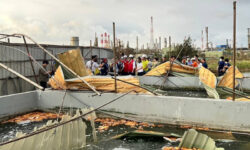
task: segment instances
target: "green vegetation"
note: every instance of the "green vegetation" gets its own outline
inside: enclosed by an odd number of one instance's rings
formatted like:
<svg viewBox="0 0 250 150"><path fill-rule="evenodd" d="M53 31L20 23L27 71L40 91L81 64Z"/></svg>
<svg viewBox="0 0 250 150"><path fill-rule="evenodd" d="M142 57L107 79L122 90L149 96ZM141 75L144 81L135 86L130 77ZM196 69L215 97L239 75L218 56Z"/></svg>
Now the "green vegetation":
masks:
<svg viewBox="0 0 250 150"><path fill-rule="evenodd" d="M192 57L197 54L197 50L193 47L192 43L192 39L190 37L186 39L185 39L183 43L184 44L177 44L174 48L174 50L166 52L166 55L164 55L168 58L170 56L175 56L177 57L179 55L178 59L181 60L183 56L188 56Z"/></svg>
<svg viewBox="0 0 250 150"><path fill-rule="evenodd" d="M237 65L236 65L241 72L249 72L250 70L250 60L237 60L237 64L236 62ZM208 59L207 62L209 69L213 71L213 72L217 72L218 62L218 60L212 59L214 60ZM233 63L231 60L230 64L233 65Z"/></svg>

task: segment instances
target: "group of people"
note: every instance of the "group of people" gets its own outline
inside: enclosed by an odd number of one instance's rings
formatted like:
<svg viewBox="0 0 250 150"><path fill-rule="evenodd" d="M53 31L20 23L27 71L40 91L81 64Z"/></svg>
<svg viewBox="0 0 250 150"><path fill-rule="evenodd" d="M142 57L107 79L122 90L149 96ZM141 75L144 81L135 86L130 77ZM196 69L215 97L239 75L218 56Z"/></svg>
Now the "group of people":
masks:
<svg viewBox="0 0 250 150"><path fill-rule="evenodd" d="M198 68L202 67L207 68L208 68L208 66L205 58L201 58L200 60L198 55L196 55L192 58L188 57L190 56L184 57L182 59L182 64L194 67L195 68L199 67Z"/></svg>
<svg viewBox="0 0 250 150"><path fill-rule="evenodd" d="M151 59L144 54L136 59L135 60L134 55L130 54L127 58L127 55L123 55L118 59L117 59L115 63L113 58L112 61L109 65L107 58L102 59L101 63L99 65L98 62L98 58L96 55L91 57L93 58L86 63L86 67L90 69L94 75L106 75L111 74L111 75L115 72L115 70L118 75L136 75L141 76L143 75L160 64L168 61L168 59L164 56L160 62L158 58ZM205 58L201 58L200 60L198 55L195 55L192 59L188 56L182 58L182 64L194 67L195 68L199 68L202 66L206 68L208 68L208 66ZM176 61L176 57L175 56L171 56L169 60L171 63L172 62Z"/></svg>
<svg viewBox="0 0 250 150"><path fill-rule="evenodd" d="M136 75L141 76L143 75L160 64L163 63L167 62L167 57L163 57L160 62L157 58L151 59L144 54L136 59L135 60L134 55L130 54L127 58L127 55L122 55L118 60L117 58L116 63L114 59L112 59L111 63L108 63L108 59L106 58L102 59L101 63L99 65L98 62L98 57L95 55L91 57L93 58L86 63L86 67L91 70L91 72L95 75L108 75L108 74L112 75L116 72L117 75ZM198 55L196 55L192 58L188 57L190 56L183 57L181 63L185 65L191 66L195 68L199 68L203 66L204 68L208 68L208 66L205 58L201 58L200 59ZM47 69L46 68L48 64L49 64L47 60L44 60L42 64L43 68L39 68L39 77L40 85L44 87L45 88L47 88L47 83L50 75L54 75L52 71L46 71ZM230 66L229 59L224 59L223 55L219 60L218 65L218 76L222 76ZM172 55L168 61L172 62L176 61L176 57Z"/></svg>
<svg viewBox="0 0 250 150"><path fill-rule="evenodd" d="M111 76L115 72L119 75L136 75L136 74L140 76L143 75L150 70L158 65L159 65L158 58L155 58L152 60L144 54L136 59L135 60L134 55L130 54L129 56L125 55L123 55L118 59L115 61L113 58L110 64L109 64L107 59L106 58L102 59L101 63L99 65L98 62L98 58L96 55L91 57L93 58L86 63L86 67L91 70L93 74L98 75L104 75L111 74Z"/></svg>
<svg viewBox="0 0 250 150"><path fill-rule="evenodd" d="M229 62L229 60L227 57L225 60L223 56L221 56L219 61L218 64L218 76L220 76L224 75L227 70L231 65Z"/></svg>

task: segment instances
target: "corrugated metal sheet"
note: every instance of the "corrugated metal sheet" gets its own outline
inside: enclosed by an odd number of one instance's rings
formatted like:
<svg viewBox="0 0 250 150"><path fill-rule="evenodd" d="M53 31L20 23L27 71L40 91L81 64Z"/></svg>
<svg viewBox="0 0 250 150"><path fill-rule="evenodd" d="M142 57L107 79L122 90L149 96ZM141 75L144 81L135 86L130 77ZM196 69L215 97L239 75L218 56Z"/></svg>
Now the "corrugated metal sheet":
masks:
<svg viewBox="0 0 250 150"><path fill-rule="evenodd" d="M192 149L190 148L195 148L203 150L224 150L224 148L217 148L215 144L215 141L211 138L204 134L200 133L193 129L189 129L191 130L186 131L183 136L180 145L179 143L179 148L187 148Z"/></svg>
<svg viewBox="0 0 250 150"><path fill-rule="evenodd" d="M78 149L82 148L86 146L86 131L87 125L86 127L85 121L84 123L81 118L52 129L27 137L11 143L0 146L0 150L15 150L19 149L24 150L61 150ZM72 119L80 116L80 112L78 110L76 114L73 118L68 115L64 115L62 118L61 123L64 122L68 121ZM38 129L38 130L42 130L47 128L58 123L57 121L53 122L52 121L48 121L46 125ZM16 138L20 138L24 136L25 136L25 134L20 132L16 133ZM92 122L93 122L96 117L94 113L94 112L89 115ZM82 110L84 114L90 110ZM36 132L37 131L35 127L34 132Z"/></svg>
<svg viewBox="0 0 250 150"><path fill-rule="evenodd" d="M22 74L27 77L33 76L33 74L29 60L29 58L21 52L26 52L26 48L24 44L8 43L1 43L0 46L0 62L1 62L11 68ZM43 59L47 59L51 62L51 57L47 55L45 55L43 51L35 45L29 43L28 47L31 54L41 65ZM99 59L100 58L108 58L109 60L113 58L113 54L112 50L104 48L98 48L94 47L92 48L93 52L92 55L97 55ZM59 53L62 53L74 48L76 48L71 46L55 45L43 45L44 47L50 51L55 55ZM10 73L4 69L0 68L0 81L4 80L7 78L11 77L12 78L16 78L16 76ZM91 57L90 47L79 47L83 53L83 57L86 56L85 59L86 61L90 59ZM22 87L23 90L26 91L30 89L25 83ZM38 74L39 66L35 64L34 65L36 74ZM1 82L0 83L0 92L2 86ZM49 65L48 68L52 68ZM1 95L2 91L0 94Z"/></svg>

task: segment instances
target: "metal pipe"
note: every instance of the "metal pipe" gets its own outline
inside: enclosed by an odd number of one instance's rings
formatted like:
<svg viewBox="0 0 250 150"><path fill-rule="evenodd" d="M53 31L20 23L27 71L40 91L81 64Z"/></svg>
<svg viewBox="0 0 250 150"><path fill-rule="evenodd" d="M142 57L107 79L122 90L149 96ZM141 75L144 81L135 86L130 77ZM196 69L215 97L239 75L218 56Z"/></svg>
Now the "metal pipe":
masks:
<svg viewBox="0 0 250 150"><path fill-rule="evenodd" d="M7 70L8 71L23 79L29 83L33 85L39 89L42 90L44 90L44 88L36 83L29 79L17 72L12 69L1 63L0 62L0 66Z"/></svg>
<svg viewBox="0 0 250 150"><path fill-rule="evenodd" d="M116 53L115 40L115 24L113 21L113 45L114 43L113 49L114 59L114 63L115 67L114 65L114 71L115 85L115 92L117 92L117 85L116 72L117 74L116 69L116 64L117 66L116 61Z"/></svg>
<svg viewBox="0 0 250 150"><path fill-rule="evenodd" d="M31 58L29 56L29 59L32 69L37 85L39 83L36 75L33 63ZM27 43L26 44L26 40L24 36L22 36L23 38L26 49L28 55L30 56L30 54Z"/></svg>
<svg viewBox="0 0 250 150"><path fill-rule="evenodd" d="M84 83L92 90L97 94L99 95L101 94L97 91L96 90L95 88L86 81L83 79L78 75L71 69L63 63L48 51L46 49L36 42L30 37L26 35L22 34L14 34L12 35L20 36L24 36L30 40L34 43L40 48L47 54L49 55L61 65L69 71L74 75L80 80Z"/></svg>
<svg viewBox="0 0 250 150"><path fill-rule="evenodd" d="M233 52L234 50L233 57L233 101L235 101L235 74L236 58L236 1L234 1L233 4L234 17L233 18Z"/></svg>

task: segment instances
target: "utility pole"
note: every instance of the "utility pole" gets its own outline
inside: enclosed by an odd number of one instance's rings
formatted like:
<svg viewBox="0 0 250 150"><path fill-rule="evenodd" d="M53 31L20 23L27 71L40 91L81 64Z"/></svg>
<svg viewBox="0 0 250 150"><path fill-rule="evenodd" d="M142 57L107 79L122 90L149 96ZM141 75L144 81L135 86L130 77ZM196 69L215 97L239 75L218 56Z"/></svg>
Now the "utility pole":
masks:
<svg viewBox="0 0 250 150"><path fill-rule="evenodd" d="M208 51L209 47L208 36L208 27L205 28L206 32L206 48Z"/></svg>
<svg viewBox="0 0 250 150"><path fill-rule="evenodd" d="M235 101L235 75L236 59L236 1L234 1L233 4L233 11L234 9L233 13L234 11L233 20L233 52L234 50L233 57L233 101Z"/></svg>
<svg viewBox="0 0 250 150"><path fill-rule="evenodd" d="M113 47L114 61L114 67L113 65L114 71L115 85L115 93L117 93L117 87L116 72L116 45L115 30L115 24L113 21L113 45L114 43Z"/></svg>

